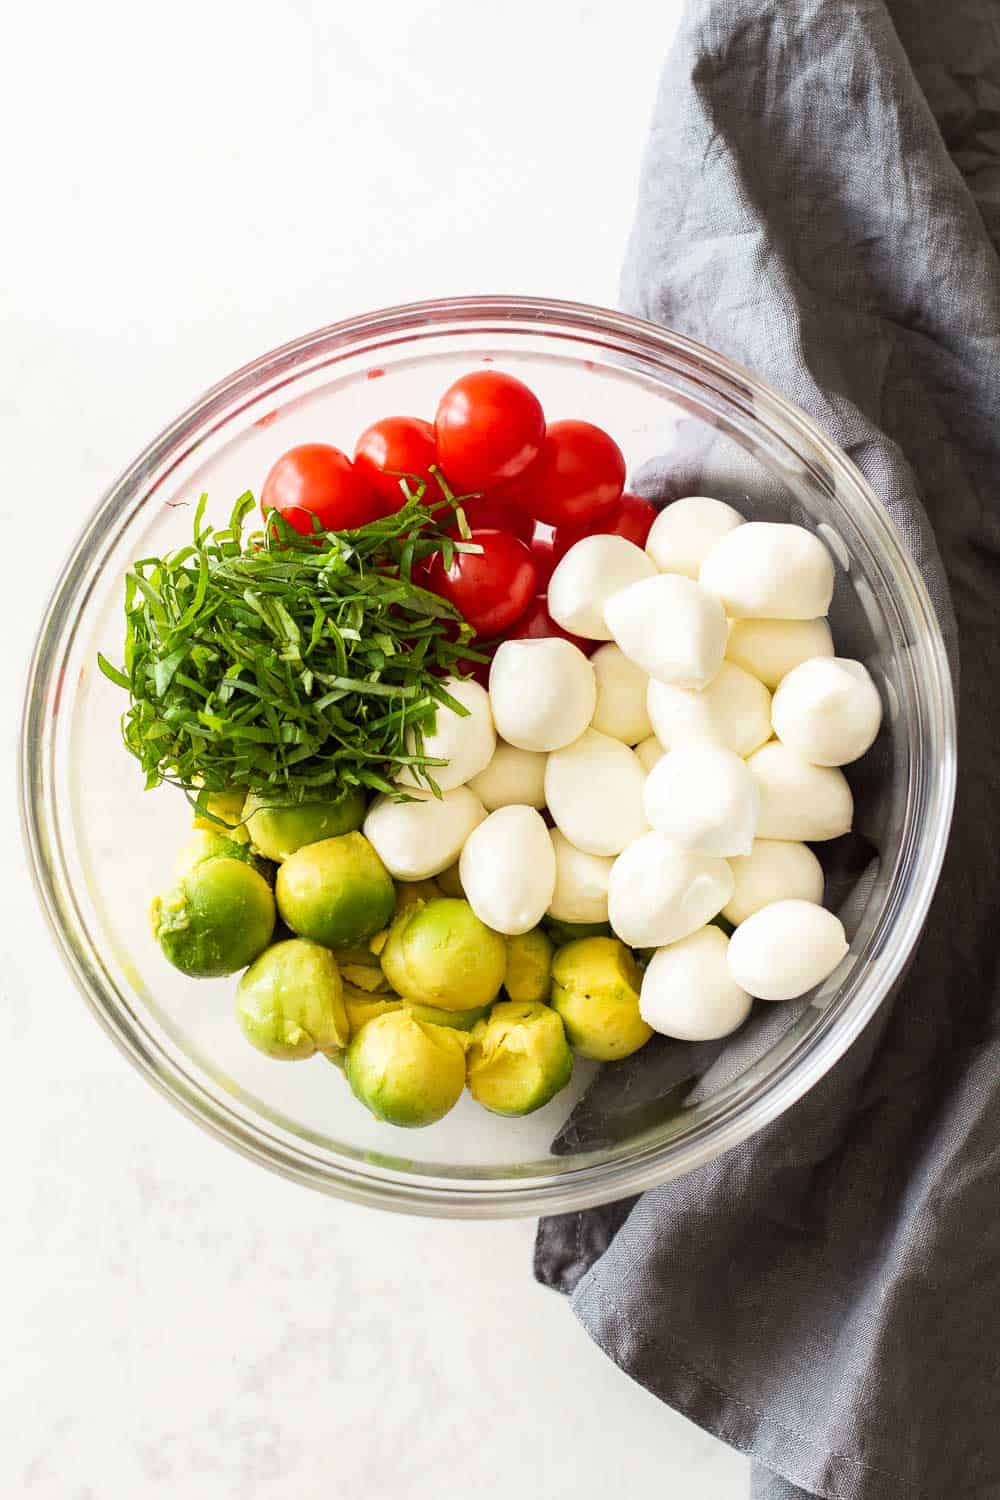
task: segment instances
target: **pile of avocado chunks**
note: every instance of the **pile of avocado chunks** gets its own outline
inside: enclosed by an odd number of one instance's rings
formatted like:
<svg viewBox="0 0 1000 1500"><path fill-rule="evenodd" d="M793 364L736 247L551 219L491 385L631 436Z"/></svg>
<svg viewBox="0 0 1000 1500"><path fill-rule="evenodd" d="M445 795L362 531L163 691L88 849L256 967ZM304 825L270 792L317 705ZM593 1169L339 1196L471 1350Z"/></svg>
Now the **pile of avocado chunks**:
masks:
<svg viewBox="0 0 1000 1500"><path fill-rule="evenodd" d="M152 930L167 961L192 978L220 977L244 970L236 991L236 1018L248 1042L274 1060L302 1060L319 1053L342 1069L356 1098L380 1120L401 1127L429 1126L450 1112L466 1087L481 1106L501 1116L524 1116L546 1105L571 1079L574 1054L605 1062L627 1057L653 1034L639 1014L640 963L606 926L579 927L549 919L527 933L506 937L485 926L465 899L455 865L432 880L395 883L360 828L366 810L363 794L351 791L331 801L282 805L241 789L211 795L175 863L173 886L151 903Z"/></svg>

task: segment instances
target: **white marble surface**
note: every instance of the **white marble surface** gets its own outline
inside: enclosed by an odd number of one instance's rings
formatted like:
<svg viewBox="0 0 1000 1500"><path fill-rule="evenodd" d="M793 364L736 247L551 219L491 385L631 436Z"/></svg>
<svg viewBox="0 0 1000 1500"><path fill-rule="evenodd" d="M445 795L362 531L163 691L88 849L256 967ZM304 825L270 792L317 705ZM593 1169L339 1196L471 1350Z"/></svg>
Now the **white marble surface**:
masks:
<svg viewBox="0 0 1000 1500"><path fill-rule="evenodd" d="M504 7L447 0L369 0L369 4L187 0L153 10L116 0L22 6L7 21L0 75L0 128L7 146L0 297L7 647L0 657L5 785L0 846L0 1021L5 1182L0 1258L0 1495L41 1500L309 1500L337 1496L430 1500L454 1486L481 1496L743 1498L746 1465L626 1380L589 1341L561 1300L531 1282L529 1223L470 1226L391 1218L328 1201L266 1175L207 1138L143 1085L90 1019L47 942L24 871L10 790L21 672L55 561L102 489L145 440L206 384L272 344L355 310L438 293L509 289L612 302L656 74L676 16L677 1L508 0Z"/></svg>

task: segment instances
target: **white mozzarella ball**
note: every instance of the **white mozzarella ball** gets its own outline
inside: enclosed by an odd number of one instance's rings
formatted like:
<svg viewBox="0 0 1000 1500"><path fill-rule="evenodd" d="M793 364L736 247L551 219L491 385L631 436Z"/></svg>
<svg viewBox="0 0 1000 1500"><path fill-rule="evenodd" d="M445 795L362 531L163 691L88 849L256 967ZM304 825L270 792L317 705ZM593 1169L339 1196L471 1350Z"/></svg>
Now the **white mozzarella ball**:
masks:
<svg viewBox="0 0 1000 1500"><path fill-rule="evenodd" d="M409 794L412 800L398 803L386 795L377 796L369 809L363 827L364 833L394 878L405 881L421 880L433 877L455 862L471 832L487 817L486 811L478 797L465 786L444 792L440 798L427 791L416 790Z"/></svg>
<svg viewBox="0 0 1000 1500"><path fill-rule="evenodd" d="M488 813L509 805L522 805L541 810L545 806L544 781L546 754L522 749L500 741L488 766L469 782L470 789L479 797Z"/></svg>
<svg viewBox="0 0 1000 1500"><path fill-rule="evenodd" d="M847 954L848 946L843 925L836 915L816 903L795 899L779 901L763 908L740 925L730 939L728 958L731 973L735 981L750 994L763 1000L780 1001L798 998L819 984L833 972Z"/></svg>
<svg viewBox="0 0 1000 1500"><path fill-rule="evenodd" d="M675 1039L695 1041L721 1038L736 1030L747 1018L752 1004L751 997L733 978L727 959L729 941L718 927L709 925L655 952L643 976L640 994L640 1015L653 1030Z"/></svg>
<svg viewBox="0 0 1000 1500"><path fill-rule="evenodd" d="M635 753L647 775L653 768L666 752L655 735L651 735L635 746Z"/></svg>
<svg viewBox="0 0 1000 1500"><path fill-rule="evenodd" d="M539 639L509 640L501 644L494 654L489 677L489 692L496 729L504 740L520 749L541 752L562 748L579 737L591 721L597 698L597 682L590 661L574 644L559 637Z"/></svg>
<svg viewBox="0 0 1000 1500"><path fill-rule="evenodd" d="M700 692L651 681L647 696L647 705L656 738L667 749L694 743L719 745L745 757L767 741L771 734L771 695L761 682L730 662L724 661L710 684Z"/></svg>
<svg viewBox="0 0 1000 1500"><path fill-rule="evenodd" d="M615 861L609 882L609 919L614 932L628 945L641 948L656 947L679 940L700 928L718 914L732 895L733 876L726 860L700 854L676 844L654 830L633 841Z"/></svg>
<svg viewBox="0 0 1000 1500"><path fill-rule="evenodd" d="M627 658L616 644L608 643L598 648L590 659L597 683L597 700L592 721L593 728L628 745L635 745L652 733L646 706L648 676L641 668Z"/></svg>
<svg viewBox="0 0 1000 1500"><path fill-rule="evenodd" d="M850 788L842 772L836 768L815 766L780 741L774 740L758 749L749 759L748 765L760 792L760 810L757 828L757 838L816 842L836 838L850 830L853 818L853 800Z"/></svg>
<svg viewBox="0 0 1000 1500"><path fill-rule="evenodd" d="M556 859L545 823L538 811L528 806L506 806L491 813L469 836L460 855L459 874L466 898L475 913L488 927L506 935L519 935L535 927L550 905L556 879Z"/></svg>
<svg viewBox="0 0 1000 1500"><path fill-rule="evenodd" d="M780 523L750 522L733 530L719 540L705 558L699 574L700 582L720 598L732 618L749 617L810 620L827 614L834 588L834 567L830 553L815 534L800 526Z"/></svg>
<svg viewBox="0 0 1000 1500"><path fill-rule="evenodd" d="M571 843L586 853L608 856L615 855L647 829L641 798L645 774L633 751L615 739L589 729L572 744L549 755L545 779L546 802L555 823Z"/></svg>
<svg viewBox="0 0 1000 1500"><path fill-rule="evenodd" d="M732 506L714 498L699 496L688 496L676 500L664 508L655 519L646 540L646 551L660 572L681 574L697 580L701 565L711 548L726 534L743 523L744 518Z"/></svg>
<svg viewBox="0 0 1000 1500"><path fill-rule="evenodd" d="M633 584L610 596L605 606L605 618L612 635L624 654L654 679L688 689L701 689L713 679L723 661L729 629L719 600L695 581L677 574L660 574Z"/></svg>
<svg viewBox="0 0 1000 1500"><path fill-rule="evenodd" d="M588 639L609 640L613 635L604 618L604 604L612 595L637 581L655 574L655 566L642 549L626 539L615 535L592 535L574 544L559 561L550 578L547 601L550 615L555 622L571 633Z"/></svg>
<svg viewBox="0 0 1000 1500"><path fill-rule="evenodd" d="M590 854L576 848L557 827L549 831L556 862L555 887L549 907L549 915L561 921L575 923L599 923L608 921L608 888L613 858Z"/></svg>
<svg viewBox="0 0 1000 1500"><path fill-rule="evenodd" d="M835 648L829 622L824 618L809 620L741 619L730 622L726 659L759 679L773 691L785 675L802 662L815 657L833 657Z"/></svg>
<svg viewBox="0 0 1000 1500"><path fill-rule="evenodd" d="M441 683L442 689L469 711L463 716L443 703L437 705L434 731L424 734L422 752L427 757L444 759L448 764L426 767L426 773L443 792L465 784L488 764L495 750L496 738L489 697L485 689L473 679L447 678ZM419 778L413 767L403 767L396 778L398 784L408 787L426 787L426 781ZM412 734L407 737L408 753L416 753L416 742Z"/></svg>
<svg viewBox="0 0 1000 1500"><path fill-rule="evenodd" d="M779 739L815 765L838 766L855 761L868 750L876 737L881 723L882 709L878 690L863 663L850 659L821 657L801 663L783 678L774 696L772 708L772 724Z"/></svg>
<svg viewBox="0 0 1000 1500"><path fill-rule="evenodd" d="M721 914L736 927L762 908L775 902L791 899L799 899L822 904L824 891L824 878L822 866L813 851L803 842L757 838L749 854L730 859L734 880L733 894Z"/></svg>
<svg viewBox="0 0 1000 1500"><path fill-rule="evenodd" d="M715 746L687 745L667 752L648 775L644 788L644 807L650 826L673 841L697 852L724 858L751 853L759 811L759 792L745 761L731 750Z"/></svg>

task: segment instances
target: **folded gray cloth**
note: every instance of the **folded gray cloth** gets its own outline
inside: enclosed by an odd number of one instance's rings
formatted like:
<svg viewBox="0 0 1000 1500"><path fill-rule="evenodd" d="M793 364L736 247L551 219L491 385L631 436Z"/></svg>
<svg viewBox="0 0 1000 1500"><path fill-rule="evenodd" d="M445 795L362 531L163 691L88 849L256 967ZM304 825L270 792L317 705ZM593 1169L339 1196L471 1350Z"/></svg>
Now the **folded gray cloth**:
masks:
<svg viewBox="0 0 1000 1500"><path fill-rule="evenodd" d="M986 0L693 0L663 77L623 285L624 305L732 355L808 410L851 455L890 509L925 574L954 657L956 621L962 656L959 792L951 845L925 934L903 987L827 1077L781 1119L708 1167L629 1202L541 1223L535 1274L567 1294L591 1335L624 1370L672 1406L755 1459L754 1495L768 1499L1000 1496L1000 1036L998 1032L1000 712L1000 5ZM663 1050L665 1072L607 1068L560 1146L570 1150L595 1140L621 1107L637 1110L704 1069L715 1054Z"/></svg>

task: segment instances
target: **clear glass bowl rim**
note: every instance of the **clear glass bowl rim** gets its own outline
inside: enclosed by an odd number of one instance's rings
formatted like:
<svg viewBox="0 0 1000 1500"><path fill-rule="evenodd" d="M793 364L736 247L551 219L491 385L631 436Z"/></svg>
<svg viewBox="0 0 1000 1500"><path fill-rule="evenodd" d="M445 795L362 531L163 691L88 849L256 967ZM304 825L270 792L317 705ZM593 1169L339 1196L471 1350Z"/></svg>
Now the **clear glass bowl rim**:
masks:
<svg viewBox="0 0 1000 1500"><path fill-rule="evenodd" d="M330 324L266 353L210 388L147 446L108 490L82 529L51 593L28 670L20 737L19 802L27 860L45 917L76 985L110 1037L148 1080L198 1124L252 1160L305 1185L366 1205L440 1217L489 1218L572 1211L637 1193L706 1164L783 1113L827 1072L855 1039L903 973L932 899L947 844L956 783L955 701L944 643L926 587L894 524L860 471L806 415L736 363L670 329L608 309L549 298L465 295L401 305ZM145 480L257 398L264 387L272 391L316 358L417 329L434 332L551 333L597 342L653 365L680 361L727 398L751 399L756 418L766 414L787 442L800 438L851 496L856 522L890 575L922 660L916 679L924 738L917 747L922 819L917 848L911 838L909 868L896 872L890 896L897 898L891 926L858 982L832 1004L809 1036L739 1100L717 1109L711 1099L692 1111L692 1126L676 1137L608 1161L561 1159L555 1175L458 1180L424 1177L335 1157L241 1119L210 1096L200 1083L138 1028L108 979L72 899L72 883L54 813L50 691L72 642L77 618L98 575L103 538L129 510ZM38 765L37 747L49 747Z"/></svg>

